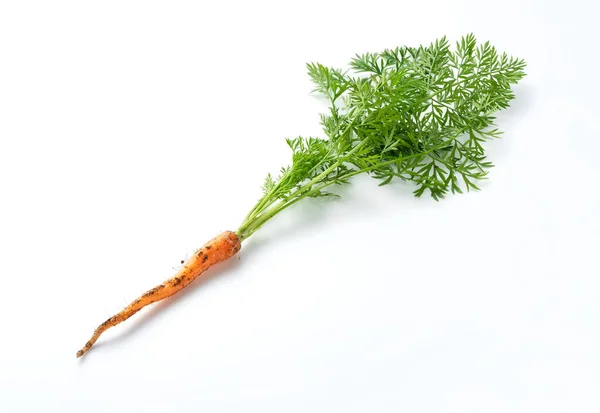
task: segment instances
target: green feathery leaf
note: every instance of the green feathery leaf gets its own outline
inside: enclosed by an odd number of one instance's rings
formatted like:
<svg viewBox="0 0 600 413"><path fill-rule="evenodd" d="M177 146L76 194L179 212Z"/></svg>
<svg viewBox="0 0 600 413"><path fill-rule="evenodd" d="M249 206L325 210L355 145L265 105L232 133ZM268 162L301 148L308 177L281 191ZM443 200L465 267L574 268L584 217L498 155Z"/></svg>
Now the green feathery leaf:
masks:
<svg viewBox="0 0 600 413"><path fill-rule="evenodd" d="M296 137L287 141L292 151L292 163L275 178L268 174L263 187L263 196L247 216L237 233L243 238L248 237L275 215L305 197L329 197L337 195L323 190L333 184L346 184L354 174L367 173L384 185L396 178L416 184L414 195L420 196L427 192L436 200L444 198L448 192L456 193L479 189L476 182L486 178L492 163L487 160L483 144L487 140L500 137L501 133L494 124L496 111L507 108L514 95L511 87L524 77L525 61L498 52L488 41L478 46L474 36L470 34L458 41L453 52L445 36L425 47L403 47L359 55L351 59L348 73L313 62L307 65L308 73L315 86L314 92L324 95L330 102L329 111L320 117L326 139Z"/></svg>

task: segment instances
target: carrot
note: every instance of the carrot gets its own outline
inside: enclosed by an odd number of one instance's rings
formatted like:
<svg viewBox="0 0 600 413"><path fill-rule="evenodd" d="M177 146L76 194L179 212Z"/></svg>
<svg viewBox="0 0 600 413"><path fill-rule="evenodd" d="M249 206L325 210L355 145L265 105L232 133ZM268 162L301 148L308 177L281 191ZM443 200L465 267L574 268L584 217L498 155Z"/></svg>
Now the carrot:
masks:
<svg viewBox="0 0 600 413"><path fill-rule="evenodd" d="M198 252L176 276L144 294L124 310L98 327L91 340L77 354L78 358L91 347L103 331L125 320L145 306L176 293L214 263L224 260L234 255L251 236L273 218L304 198L339 197L331 188L350 183L355 174L368 174L385 185L396 179L414 182L417 186L414 195L420 196L427 192L437 201L449 194L479 189L476 182L486 178L492 163L487 160L482 142L502 136L495 124L494 112L507 108L514 95L510 87L525 76L523 60L499 53L487 42L478 46L474 35L467 35L458 42L455 51L451 51L449 41L444 37L427 46L403 47L355 56L350 62L351 70L341 70L314 63L307 64L308 73L318 92L329 100L329 110L320 116L326 138L300 137L285 140L292 151L292 164L282 168L277 176L267 175L262 187L263 193L235 232L223 233Z"/></svg>
<svg viewBox="0 0 600 413"><path fill-rule="evenodd" d="M76 354L78 358L84 355L93 345L104 331L126 320L146 306L168 297L180 291L190 284L201 274L213 265L228 259L237 253L241 248L241 243L240 239L236 233L230 231L226 231L214 238L194 253L192 257L186 262L176 275L157 286L149 290L136 299L123 310L117 314L111 317L97 327L89 341Z"/></svg>

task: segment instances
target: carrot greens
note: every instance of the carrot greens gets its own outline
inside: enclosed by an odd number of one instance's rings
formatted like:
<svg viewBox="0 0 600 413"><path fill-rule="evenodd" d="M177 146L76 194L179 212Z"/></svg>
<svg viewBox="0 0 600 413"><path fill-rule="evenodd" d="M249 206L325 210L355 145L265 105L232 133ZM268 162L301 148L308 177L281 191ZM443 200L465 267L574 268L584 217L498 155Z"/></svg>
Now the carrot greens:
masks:
<svg viewBox="0 0 600 413"><path fill-rule="evenodd" d="M330 102L329 112L320 116L323 130L328 139L299 137L286 140L292 151L292 165L282 168L278 177L267 175L263 187L264 194L242 223L237 233L243 241L274 216L303 198L338 196L327 189L332 185L346 184L354 174L366 173L386 184L395 178L416 183L415 196L428 192L437 201L449 192L455 193L478 188L476 182L485 178L492 165L486 158L482 142L502 135L494 123L494 112L508 107L514 95L510 87L524 76L525 61L498 52L489 42L477 45L474 35L467 35L458 42L453 52L445 36L426 47L400 47L378 53L366 53L352 58L348 72L314 63L307 64L309 75L315 85L315 91L325 96Z"/></svg>

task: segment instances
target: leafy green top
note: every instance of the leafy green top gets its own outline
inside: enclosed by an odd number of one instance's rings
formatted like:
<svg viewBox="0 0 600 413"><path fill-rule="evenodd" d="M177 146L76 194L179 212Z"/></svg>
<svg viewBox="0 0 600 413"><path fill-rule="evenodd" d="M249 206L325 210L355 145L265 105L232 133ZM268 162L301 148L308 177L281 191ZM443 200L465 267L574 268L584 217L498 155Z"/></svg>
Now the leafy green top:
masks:
<svg viewBox="0 0 600 413"><path fill-rule="evenodd" d="M337 196L325 189L331 185L348 183L350 177L365 172L387 185L394 177L417 184L415 195L420 196L427 190L436 201L444 197L449 191L462 193L462 189L479 189L475 182L485 178L492 164L486 160L482 141L500 136L501 132L495 127L493 113L508 106L514 95L511 89L524 75L525 61L499 53L487 42L478 46L474 35L467 35L457 42L456 51L451 51L447 39L442 38L426 47L402 47L377 53L358 55L350 61L351 72L345 72L316 63L307 64L308 74L316 86L315 90L330 100L329 112L321 116L321 123L328 139L298 137L286 140L292 151L292 165L282 169L278 177L268 175L263 186L264 195L249 213L237 233L243 239L247 238L276 214L305 197Z"/></svg>

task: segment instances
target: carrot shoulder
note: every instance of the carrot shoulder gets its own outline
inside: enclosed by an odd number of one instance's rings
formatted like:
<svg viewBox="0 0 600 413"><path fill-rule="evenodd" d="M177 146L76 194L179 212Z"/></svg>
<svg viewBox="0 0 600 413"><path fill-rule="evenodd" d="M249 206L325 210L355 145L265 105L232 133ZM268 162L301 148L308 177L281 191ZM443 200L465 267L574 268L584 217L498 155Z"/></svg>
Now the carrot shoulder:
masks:
<svg viewBox="0 0 600 413"><path fill-rule="evenodd" d="M117 314L108 319L97 327L89 341L85 344L83 348L77 352L77 357L83 356L92 346L103 332L112 327L126 320L146 306L153 303L168 297L180 291L191 283L201 274L213 265L222 261L226 260L236 254L241 249L241 241L235 232L227 231L214 238L197 251L193 255L174 276L161 284L149 290L136 299L123 310Z"/></svg>

